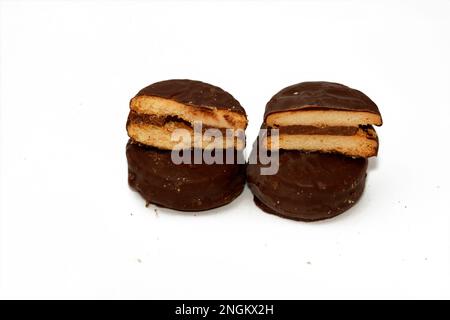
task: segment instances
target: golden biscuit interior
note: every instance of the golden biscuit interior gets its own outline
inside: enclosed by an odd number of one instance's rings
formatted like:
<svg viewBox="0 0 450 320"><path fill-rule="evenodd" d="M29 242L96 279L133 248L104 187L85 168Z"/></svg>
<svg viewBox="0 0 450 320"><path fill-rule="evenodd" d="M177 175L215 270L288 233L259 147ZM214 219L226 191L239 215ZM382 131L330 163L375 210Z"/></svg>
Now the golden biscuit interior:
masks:
<svg viewBox="0 0 450 320"><path fill-rule="evenodd" d="M280 131L278 135L269 135L263 138L263 144L267 149L272 150L282 149L289 150L293 150L318 151L328 153L339 153L353 157L362 157L366 158L377 155L378 149L378 140L376 132L373 128L357 128L354 134L349 135L329 134L317 134L291 133L287 134Z"/></svg>
<svg viewBox="0 0 450 320"><path fill-rule="evenodd" d="M127 123L127 130L129 137L140 143L167 150L183 148L199 147L204 149L219 148L230 148L243 149L245 145L244 131L247 125L247 117L243 114L222 108L208 107L202 107L185 104L173 100L152 96L135 96L130 103L130 112ZM194 126L202 125L201 134L194 132Z"/></svg>
<svg viewBox="0 0 450 320"><path fill-rule="evenodd" d="M307 110L286 111L269 114L266 119L267 126L272 127L281 126L302 125L325 126L348 126L371 125L375 125L379 126L382 125L382 120L380 115L375 113L360 111L328 110Z"/></svg>

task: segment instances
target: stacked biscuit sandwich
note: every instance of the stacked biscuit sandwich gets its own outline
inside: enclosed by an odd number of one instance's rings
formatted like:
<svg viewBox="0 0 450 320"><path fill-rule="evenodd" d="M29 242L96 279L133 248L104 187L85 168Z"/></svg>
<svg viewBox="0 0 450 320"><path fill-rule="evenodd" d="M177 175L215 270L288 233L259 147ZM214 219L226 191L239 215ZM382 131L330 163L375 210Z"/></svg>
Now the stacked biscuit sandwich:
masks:
<svg viewBox="0 0 450 320"><path fill-rule="evenodd" d="M168 80L155 83L139 91L130 101L130 110L126 127L130 139L127 144L126 151L128 163L128 178L130 186L137 191L150 203L182 211L201 211L225 205L237 197L242 191L245 184L245 164L235 160L243 157L242 151L245 146L245 135L231 134L227 131L243 133L247 125L247 117L244 109L232 95L218 87L198 81L188 80ZM200 151L202 155L205 150L212 150L209 155L223 160L210 163L208 161L194 162L196 152ZM227 163L225 156L230 149L236 158L232 163ZM182 152L185 160L182 164L174 160L174 156Z"/></svg>
<svg viewBox="0 0 450 320"><path fill-rule="evenodd" d="M382 119L376 104L362 92L337 83L325 82L303 82L283 89L272 97L266 106L262 128L268 131L261 140L260 147L277 154L279 163L278 173L271 175L263 175L260 170L264 165L259 162L249 165L247 169L248 184L254 195L255 203L264 211L297 220L312 221L334 217L350 208L360 197L364 189L368 158L378 154L378 137L373 125L382 126ZM258 151L254 147L253 154Z"/></svg>

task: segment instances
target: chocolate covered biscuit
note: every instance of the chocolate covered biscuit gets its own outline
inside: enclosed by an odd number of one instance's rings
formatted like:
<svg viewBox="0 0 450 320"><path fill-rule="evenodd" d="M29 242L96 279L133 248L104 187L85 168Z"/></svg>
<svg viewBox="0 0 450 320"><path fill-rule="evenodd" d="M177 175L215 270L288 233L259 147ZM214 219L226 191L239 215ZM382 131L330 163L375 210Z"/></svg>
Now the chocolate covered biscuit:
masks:
<svg viewBox="0 0 450 320"><path fill-rule="evenodd" d="M345 211L354 205L360 197L364 189L367 165L367 158L352 158L337 154L312 153L292 150L279 150L279 171L274 175L261 175L260 168L264 167L259 160L256 164L249 164L247 168L247 179L248 185L254 195L255 202L263 211L294 220L313 221L331 218ZM254 148L252 152L257 152Z"/></svg>
<svg viewBox="0 0 450 320"><path fill-rule="evenodd" d="M304 82L284 88L270 99L266 106L264 118L266 127L279 129L279 145L274 145L269 137L266 142L266 148L277 149L315 151L335 153L339 153L354 157L369 157L377 155L378 147L378 140L376 132L372 125L382 125L382 119L377 106L369 97L359 91L340 84L328 82Z"/></svg>
<svg viewBox="0 0 450 320"><path fill-rule="evenodd" d="M128 162L128 177L129 185L141 194L146 201L160 206L182 211L202 211L222 206L231 202L242 192L245 184L245 164L240 164L236 162L228 165L223 157L222 164L175 164L171 158L171 151L158 149L153 147L145 146L130 140L126 147L126 154ZM243 157L242 151L234 150L234 158ZM195 150L188 150L192 158Z"/></svg>
<svg viewBox="0 0 450 320"><path fill-rule="evenodd" d="M259 150L254 147L251 158L259 160L255 163L249 163L247 170L247 182L253 194L256 205L266 212L295 220L312 221L330 218L342 213L354 205L363 193L368 162L367 158L378 154L378 137L373 125L382 125L381 115L375 103L362 92L337 83L323 82L304 82L285 88L271 98L266 107L262 129L268 129L257 141L262 142L257 146L277 159L278 171L270 175L263 174L264 164L255 155L260 156Z"/></svg>
<svg viewBox="0 0 450 320"><path fill-rule="evenodd" d="M382 125L382 119L377 106L372 100L363 93L357 90L338 83L320 81L318 82L303 82L285 88L273 96L267 104L264 116L266 125L271 126L307 125L320 126L348 126L371 125Z"/></svg>
<svg viewBox="0 0 450 320"><path fill-rule="evenodd" d="M130 139L125 150L128 163L128 184L141 195L149 203L181 211L202 211L225 205L237 197L243 190L245 183L245 161L243 161L243 149L245 145L244 131L247 125L246 113L238 101L225 91L215 86L198 81L188 80L168 80L155 83L139 91L137 95L131 99L126 128ZM184 156L174 161L173 157L181 152ZM200 154L199 163L194 159Z"/></svg>
<svg viewBox="0 0 450 320"><path fill-rule="evenodd" d="M183 79L185 80L168 80L155 83L139 91L130 102L130 111L127 123L128 135L135 141L162 149L170 150L176 148L189 148L193 147L208 148L234 148L243 149L245 143L244 139L236 134L240 130L245 130L247 122L245 111L240 104L232 95L218 87L203 82ZM233 129L235 134L231 136L223 134L220 138L212 139L205 135L201 136L200 146L194 144L194 127L196 123L201 124L201 133L209 129L218 130L225 134L226 129ZM182 143L172 137L176 129L184 129L191 137L190 142Z"/></svg>

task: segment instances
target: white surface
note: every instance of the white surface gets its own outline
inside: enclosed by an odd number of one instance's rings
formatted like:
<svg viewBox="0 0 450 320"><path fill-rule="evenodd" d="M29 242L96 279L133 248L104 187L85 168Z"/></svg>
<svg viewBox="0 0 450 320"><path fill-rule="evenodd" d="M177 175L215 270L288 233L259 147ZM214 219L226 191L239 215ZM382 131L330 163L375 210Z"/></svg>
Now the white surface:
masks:
<svg viewBox="0 0 450 320"><path fill-rule="evenodd" d="M450 113L450 3L436 1L363 3L356 1L207 3L81 2L72 1L37 3L1 1L0 26L1 139L0 260L0 296L6 298L450 298L450 236L448 132ZM340 82L364 91L380 106L385 125L378 129L381 145L378 159L371 159L366 191L357 206L334 220L310 224L291 221L263 213L253 204L249 189L230 205L204 214L180 214L170 210L146 208L142 199L128 188L125 146L127 139L125 128L129 99L141 88L153 82L172 78L191 78L213 83L232 93L247 110L250 122L247 133L249 143L256 136L267 100L281 88L300 81L323 80Z"/></svg>

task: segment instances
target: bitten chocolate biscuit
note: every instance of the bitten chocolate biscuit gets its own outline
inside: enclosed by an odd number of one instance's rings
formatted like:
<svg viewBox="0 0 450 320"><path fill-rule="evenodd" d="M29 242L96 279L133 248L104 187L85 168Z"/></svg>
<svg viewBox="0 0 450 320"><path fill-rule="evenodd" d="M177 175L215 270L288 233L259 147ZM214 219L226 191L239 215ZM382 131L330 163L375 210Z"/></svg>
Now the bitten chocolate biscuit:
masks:
<svg viewBox="0 0 450 320"><path fill-rule="evenodd" d="M162 150L137 143L130 140L126 147L126 154L128 162L128 177L129 185L141 194L146 201L160 206L182 211L202 211L222 206L231 202L242 192L245 184L245 164L236 163L226 165L225 152L223 154L222 164L173 164L170 150ZM235 159L243 156L242 151L233 149ZM187 150L194 159L194 149Z"/></svg>
<svg viewBox="0 0 450 320"><path fill-rule="evenodd" d="M376 132L371 125L382 125L382 119L377 106L369 97L359 91L340 84L328 82L304 82L284 88L270 99L266 106L264 118L266 127L279 129L279 144L274 144L269 136L265 142L267 148L277 149L314 151L338 153L354 157L369 157L377 155L378 149L378 140Z"/></svg>
<svg viewBox="0 0 450 320"><path fill-rule="evenodd" d="M247 183L254 196L255 203L264 211L294 220L313 221L331 218L342 213L354 205L363 193L368 160L364 158L352 158L337 154L312 153L294 150L279 150L279 171L274 175L260 175L260 168L264 166L259 162L255 164L247 164ZM254 148L252 152L257 152Z"/></svg>
<svg viewBox="0 0 450 320"><path fill-rule="evenodd" d="M184 148L199 147L195 144L194 129L195 123L202 123L202 132L218 130L223 133L212 139L207 135L201 134L201 148L231 148L243 149L246 140L236 134L229 136L225 134L227 129L233 129L235 133L245 130L247 123L247 119L245 111L238 101L230 94L218 87L203 82L190 80L168 80L155 83L141 90L137 94L130 102L130 111L127 123L127 133L135 141L162 149L170 150L176 148ZM184 129L191 137L190 141L184 144L173 138L173 134L176 129Z"/></svg>
<svg viewBox="0 0 450 320"><path fill-rule="evenodd" d="M245 183L245 161L243 161L243 149L245 145L245 136L244 131L247 125L246 113L240 104L232 95L218 87L198 81L188 80L168 80L155 83L141 90L130 100L130 110L126 127L130 139L126 148L128 164L128 177L129 185L138 192L150 203L181 211L202 211L225 205L237 197L243 190ZM181 152L190 156L180 164L172 159L173 153ZM194 160L200 152L200 162ZM229 154L234 155L230 163Z"/></svg>

